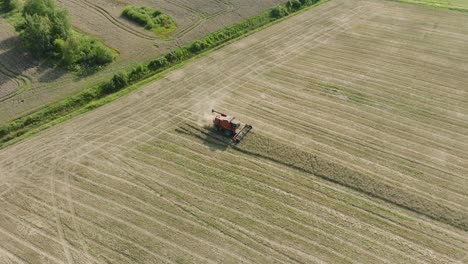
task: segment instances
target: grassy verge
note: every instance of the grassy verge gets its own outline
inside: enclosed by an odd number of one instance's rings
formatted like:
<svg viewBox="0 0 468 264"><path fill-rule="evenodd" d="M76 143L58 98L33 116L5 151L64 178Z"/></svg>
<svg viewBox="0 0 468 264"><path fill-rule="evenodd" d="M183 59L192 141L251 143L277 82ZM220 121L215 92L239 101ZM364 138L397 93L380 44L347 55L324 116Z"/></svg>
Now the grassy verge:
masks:
<svg viewBox="0 0 468 264"><path fill-rule="evenodd" d="M221 47L234 40L260 29L307 8L329 1L303 0L289 2L266 11L220 30L212 33L188 45L184 46L156 59L128 70L115 74L110 81L85 89L78 94L53 104L48 105L32 113L0 126L0 148L4 147L70 118L103 105L116 99L136 89L142 85L160 78L165 72L181 66L189 60ZM282 11L280 15L276 15L278 10Z"/></svg>

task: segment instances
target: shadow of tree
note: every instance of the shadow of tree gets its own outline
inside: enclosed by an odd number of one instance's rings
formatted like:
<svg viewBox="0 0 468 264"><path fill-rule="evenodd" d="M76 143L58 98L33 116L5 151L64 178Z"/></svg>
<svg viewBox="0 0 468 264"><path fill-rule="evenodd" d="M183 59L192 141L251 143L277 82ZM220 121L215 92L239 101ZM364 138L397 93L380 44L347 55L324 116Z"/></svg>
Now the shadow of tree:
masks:
<svg viewBox="0 0 468 264"><path fill-rule="evenodd" d="M0 78L0 90L4 83L16 78L16 80L33 79L28 75L28 71L33 68L39 77L38 80L42 82L46 82L53 81L63 76L67 71L55 67L48 61L35 58L23 48L19 36L14 36L0 40L0 75L6 76L6 78Z"/></svg>

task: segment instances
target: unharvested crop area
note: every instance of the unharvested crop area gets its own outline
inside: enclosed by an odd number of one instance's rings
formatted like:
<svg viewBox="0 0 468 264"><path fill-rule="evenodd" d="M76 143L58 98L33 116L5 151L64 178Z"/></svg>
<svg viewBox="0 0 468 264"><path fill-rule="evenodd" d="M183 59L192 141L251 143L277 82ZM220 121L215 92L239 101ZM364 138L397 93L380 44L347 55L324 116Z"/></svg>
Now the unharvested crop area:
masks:
<svg viewBox="0 0 468 264"><path fill-rule="evenodd" d="M468 91L466 87L468 59L459 54L467 54L468 29L458 25L468 22L464 13L377 0L334 0L261 31L192 62L122 99L0 151L0 255L5 262L74 263L317 263L468 263L468 198ZM254 125L254 130L235 148L209 128L211 107L235 115L242 121Z"/></svg>
<svg viewBox="0 0 468 264"><path fill-rule="evenodd" d="M100 82L109 80L115 72L148 61L201 37L265 10L283 2L283 0L251 1L247 0L237 1L220 1L216 0L202 1L165 1L131 0L125 1L103 0L92 1L88 0L57 0L59 6L66 9L71 14L73 27L77 30L100 40L106 45L119 53L117 61L96 73L89 76L78 76L63 70L59 66L55 68L43 61L33 59L29 56L25 56L24 51L20 47L17 35L11 25L4 19L0 17L0 125L19 117L41 107L65 98ZM177 30L163 38L122 17L122 11L126 5L145 6L160 10L171 17L177 25Z"/></svg>

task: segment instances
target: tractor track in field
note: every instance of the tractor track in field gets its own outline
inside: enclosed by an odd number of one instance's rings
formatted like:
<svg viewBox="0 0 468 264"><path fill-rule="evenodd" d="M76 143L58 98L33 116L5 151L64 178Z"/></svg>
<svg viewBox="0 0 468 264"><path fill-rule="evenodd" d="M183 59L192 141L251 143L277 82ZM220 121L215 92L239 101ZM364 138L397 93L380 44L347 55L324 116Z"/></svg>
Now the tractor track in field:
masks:
<svg viewBox="0 0 468 264"><path fill-rule="evenodd" d="M201 197L196 195L192 193L188 193L184 192L185 195L196 197L196 199L202 199ZM234 213L236 212L234 211L233 211L227 207L219 205L212 204L212 206L222 206L220 207L226 210L229 210ZM203 202L209 203L213 203L205 199L205 201ZM141 176L143 177L145 176L138 173L140 177ZM179 193L183 193L181 192L183 191L179 190L178 189ZM260 223L265 224L265 223L260 221ZM245 215L245 217L251 217L246 215ZM163 184L161 183L159 182L159 184ZM252 217L252 220L254 220L254 219ZM257 221L259 220L255 220L256 222ZM285 232L287 231L285 230L284 230ZM137 164L139 164L138 162ZM270 227L272 227L271 225Z"/></svg>
<svg viewBox="0 0 468 264"><path fill-rule="evenodd" d="M163 39L165 40L172 41L182 37L196 28L208 20L213 18L236 10L236 8L233 4L229 3L224 5L228 6L226 8L212 14L207 15L205 14L201 14L200 11L195 10L185 5L179 5L177 6L179 6L188 10L195 14L198 18L196 22L189 26L175 33L167 38ZM172 2L172 4L177 5L177 3ZM215 2L221 3L221 1L217 1Z"/></svg>
<svg viewBox="0 0 468 264"><path fill-rule="evenodd" d="M70 138L68 137L62 144L61 148L60 148L54 152L54 156L47 173L49 175L50 189L50 195L52 198L54 208L58 209L59 207L57 199L56 180L54 176L60 156ZM70 252L69 246L69 241L65 237L65 233L62 220L61 219L61 215L54 209L54 215L56 226L57 232L59 236L60 243L62 246L67 263L74 263L73 258Z"/></svg>
<svg viewBox="0 0 468 264"><path fill-rule="evenodd" d="M70 213L63 210L64 209L57 208L49 204L45 201L38 197L29 193L27 193L23 191L18 191L19 196L22 196L28 199L30 199L35 203L39 204L47 208L55 213L65 215L69 215ZM98 230L111 236L118 241L120 240L126 240L124 239L115 234L111 233L104 228L90 221L90 220L79 217L80 218L76 218L79 219L80 223L87 225L89 225ZM119 254L123 256L129 261L136 261L136 259L134 258L130 258L123 253ZM44 192L48 192L44 189L38 189ZM92 242L92 240L88 240L88 242ZM40 250L38 251L42 253Z"/></svg>
<svg viewBox="0 0 468 264"><path fill-rule="evenodd" d="M22 93L28 89L31 85L31 78L25 75L15 72L8 68L8 66L1 62L0 63L0 74L2 74L6 76L12 81L16 84L16 89L4 95L0 96L0 103L7 100L12 98Z"/></svg>
<svg viewBox="0 0 468 264"><path fill-rule="evenodd" d="M314 228L307 223L306 222L302 223L295 222L295 221L289 218L288 217L288 221L291 221L296 223L296 224L302 225L302 228L307 229L316 231L314 232L319 232L321 236L327 237L327 234L323 233L322 234L320 230ZM234 197L234 199L238 199L238 202L242 202L241 197L235 197L230 194L225 194L219 193L219 195L227 195L232 197L230 198ZM179 154L168 151L169 152L163 151L164 152L174 154L179 158L187 158L186 156L182 156ZM263 209L257 205L253 204L249 204L250 206L257 207L258 210L262 211ZM259 194L257 193L251 192L253 193L249 193L249 195L254 196L259 196ZM168 162L168 161L160 158L156 158L161 162ZM306 212L296 208L294 208L294 210L298 210L302 213L306 214ZM140 166L148 166L150 165L146 164L140 163ZM174 142L169 141L165 141L165 143L171 144ZM255 171L255 173L259 173L261 176L262 174L263 173L259 171ZM197 183L193 182L188 183L191 185L193 184L197 185ZM191 173L197 174L197 172L195 171L191 171ZM148 158L152 158L153 159L157 157L152 157L148 155ZM133 162L137 162L138 164L138 161L134 160L131 161ZM172 174L171 176L177 177L178 176ZM228 164L232 166L233 165L227 162L225 163ZM192 144L196 144L196 142L191 142ZM268 177L268 175L264 175L262 176ZM366 254L366 252L362 252L362 254ZM187 140L184 137L183 140ZM159 142L162 139L158 139ZM191 152L192 155L195 152ZM200 176L204 176L201 173ZM241 189L239 189L239 192L241 192ZM266 198L266 195L262 197ZM150 168L153 169L158 169L156 168ZM181 166L179 165L177 164L177 166ZM209 191L208 189L205 191ZM278 215L278 217L282 217L280 216ZM199 156L199 153L195 153L198 154ZM266 213L267 215L267 212L263 212ZM166 173L168 172L163 172ZM343 239L342 242L344 241Z"/></svg>
<svg viewBox="0 0 468 264"><path fill-rule="evenodd" d="M149 165L141 164L143 166L147 166ZM137 161L132 161L132 163L135 162L139 162ZM174 175L172 176L176 177L178 176ZM154 158L156 157L152 157L150 158ZM193 143L195 143L194 141ZM191 184L193 184L192 182ZM159 171L159 168L158 169Z"/></svg>
<svg viewBox="0 0 468 264"><path fill-rule="evenodd" d="M18 263L27 264L27 262L26 261L15 254L5 249L0 247L0 256L1 256L3 260L10 261L14 260L15 261ZM11 262L6 262L9 263Z"/></svg>
<svg viewBox="0 0 468 264"><path fill-rule="evenodd" d="M38 255L46 257L49 260L53 261L53 263L58 263L56 264L64 263L60 259L55 256L51 255L48 253L43 251L37 246L21 238L17 235L12 232L13 231L6 230L2 227L0 225L0 233L3 234L5 241L7 237L18 242L20 244L30 249L38 254Z"/></svg>
<svg viewBox="0 0 468 264"><path fill-rule="evenodd" d="M197 145L200 147L204 146L203 145L197 141L189 140L180 136L176 134L172 134L166 133L166 135L171 137L175 137L179 140L185 141L189 141L190 145L189 146L193 145ZM234 159L240 159L247 161L249 160L246 157L238 156L231 154L227 154L230 156ZM281 174L276 176L282 179L283 179L282 175L284 174L288 174L288 172L283 169L277 168L274 169L281 172ZM291 181L284 179L286 183L295 185L294 189L295 188L301 189L302 187ZM259 160L261 161L256 162L268 167L272 167L272 165L263 161ZM255 170L254 173L262 176L263 172ZM167 143L173 143L173 141L164 141ZM295 174L294 173L293 177L296 178L299 176ZM141 144L148 145L148 143L141 142ZM187 148L187 145L184 145L184 148ZM190 122L190 119L186 121ZM193 123L194 126L197 123ZM438 239L436 238L434 237L434 239ZM325 209L325 206L324 208L321 209ZM268 175L263 175L266 176ZM303 178L306 179L308 178ZM333 189L336 190L338 189ZM444 241L447 242L449 241Z"/></svg>
<svg viewBox="0 0 468 264"><path fill-rule="evenodd" d="M85 176L73 173L72 177L78 178L93 185L98 186L104 190L109 190L123 196L123 197L127 197L138 202L146 205L153 210L157 211L160 213L167 215L171 218L174 218L178 220L205 230L211 232L209 229L199 224L193 220L181 217L169 211L164 210L151 204L140 198L131 194L107 185L102 184L93 180L89 179ZM91 167L87 167L88 170L94 171L98 174L116 181L122 182L125 184L129 184L134 187L138 188L142 191L151 193L151 192L155 191L146 185L144 188L129 181L122 179L117 178L113 176L100 171L95 170ZM104 199L104 197L94 193L90 193L89 191L83 191L98 199ZM207 240L199 242L206 244L212 247L218 247ZM138 215L144 215L147 217L153 217L143 211L138 211ZM236 257L229 252L221 248L217 250L223 251L225 255L230 255ZM166 202L172 205L176 205L180 207L181 205L175 203L165 199ZM162 224L170 229L173 228L166 224ZM76 186L74 187L82 190L81 187ZM125 206L120 204L119 204L118 207ZM125 162L125 160L121 160L121 162ZM181 229L176 232L182 231ZM76 163L75 166L79 166Z"/></svg>
<svg viewBox="0 0 468 264"><path fill-rule="evenodd" d="M136 37L144 39L153 41L158 39L158 37L153 35L154 34L146 34L127 25L120 21L103 8L90 2L86 0L72 0L73 3L77 4L90 9L97 13L101 15L108 21L114 25L118 28L127 32L135 36Z"/></svg>
<svg viewBox="0 0 468 264"><path fill-rule="evenodd" d="M181 30L172 34L168 37L162 38L157 36L152 33L147 34L139 30L137 30L132 27L127 25L116 18L105 9L86 0L72 0L75 4L80 5L83 7L88 8L101 15L107 20L118 28L123 30L137 37L148 40L155 41L173 41L178 39L196 28L202 24L206 21L210 19L226 13L234 11L235 9L234 5L231 4L227 5L227 8L214 13L209 15L203 14L199 11L188 6L183 4L179 4L176 2L170 2L170 4L177 6L186 10L192 13L198 17L197 21Z"/></svg>
<svg viewBox="0 0 468 264"><path fill-rule="evenodd" d="M20 219L14 215L15 214L8 212L4 211L0 213L3 217L4 217L8 218L12 220L12 222L16 222L27 227L31 229L35 232L52 241L58 244L61 244L62 242L52 235L49 234L44 231L28 221L23 219ZM68 244L66 246L69 250L74 252L75 253L83 253L80 250L75 248ZM100 263L95 259L93 259L92 263ZM13 204L4 199L2 200L6 202L13 205ZM90 261L89 257L86 261Z"/></svg>
<svg viewBox="0 0 468 264"><path fill-rule="evenodd" d="M81 179L93 185L98 186L103 189L109 189L112 191L129 198L136 202L141 203L146 205L153 210L158 211L158 213L167 214L170 218L174 218L180 221L186 222L188 224L197 225L194 221L179 216L175 214L158 208L142 199L140 199L130 193L124 192L109 186L107 186L93 180L89 179L85 176L74 173L69 173L72 177ZM82 167L92 171L110 179L118 181L122 181L126 184L140 189L147 192L152 191L152 189L143 188L140 186L124 179L120 179L116 177L97 170L92 167L86 166L82 164L76 162L72 162L74 167ZM175 232L182 232L182 230L176 230L172 227L167 224L151 218L152 216L142 211L136 211L122 204L114 204L119 207L123 207L131 211L137 215L141 215L148 219L151 219L152 221L161 225L168 229L171 229ZM78 186L71 187L94 197L99 200L101 199L107 203L113 203L101 195L93 193ZM217 246L208 241L199 240L199 242L209 245L211 247L215 247ZM197 240L199 238L186 234L193 239ZM225 250L223 254L230 255L230 253ZM169 200L165 199L167 203L171 203ZM217 250L223 251L223 249L219 249ZM66 170L62 172L67 173ZM206 231L210 231L207 228Z"/></svg>
<svg viewBox="0 0 468 264"><path fill-rule="evenodd" d="M138 164L138 161L136 160L131 161L133 162L137 162ZM152 157L150 158L154 158L156 157ZM166 160L162 160L160 161L164 161ZM193 172L191 173L195 173L197 172ZM140 164L143 165L145 164ZM175 176L174 174L173 176ZM159 159L159 158L158 157L158 159ZM102 172L101 171L101 173L102 173Z"/></svg>

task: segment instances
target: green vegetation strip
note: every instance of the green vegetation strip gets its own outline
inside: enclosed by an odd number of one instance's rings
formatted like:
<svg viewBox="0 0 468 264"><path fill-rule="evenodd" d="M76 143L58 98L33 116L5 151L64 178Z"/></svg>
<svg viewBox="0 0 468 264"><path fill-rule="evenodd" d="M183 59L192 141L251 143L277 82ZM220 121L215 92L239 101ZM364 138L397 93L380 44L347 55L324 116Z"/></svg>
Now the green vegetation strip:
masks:
<svg viewBox="0 0 468 264"><path fill-rule="evenodd" d="M387 183L368 175L353 170L337 163L324 159L319 156L303 151L293 146L286 145L274 140L252 132L241 144L241 147L235 147L236 150L246 154L266 159L309 173L321 178L366 194L427 217L463 230L468 232L468 212L459 211L449 207L436 201L425 198L413 193L409 190Z"/></svg>
<svg viewBox="0 0 468 264"><path fill-rule="evenodd" d="M70 118L103 105L116 99L136 89L142 85L160 78L164 72L179 67L188 61L207 52L223 46L232 41L262 28L309 7L316 6L329 0L293 0L288 2L220 30L212 33L188 45L184 46L156 59L129 70L117 73L109 81L87 89L74 96L42 108L37 111L0 126L0 148L4 147Z"/></svg>

